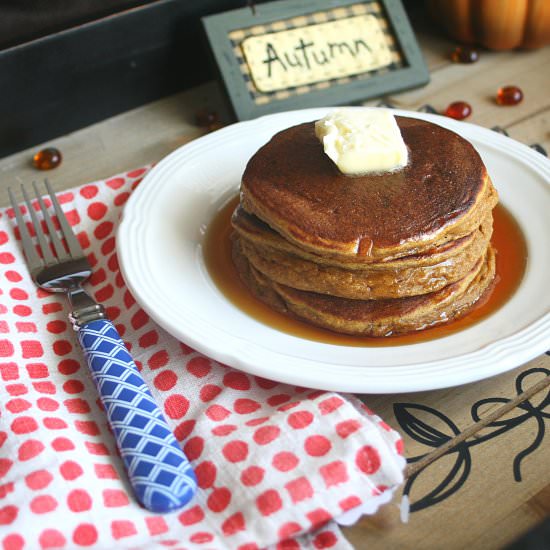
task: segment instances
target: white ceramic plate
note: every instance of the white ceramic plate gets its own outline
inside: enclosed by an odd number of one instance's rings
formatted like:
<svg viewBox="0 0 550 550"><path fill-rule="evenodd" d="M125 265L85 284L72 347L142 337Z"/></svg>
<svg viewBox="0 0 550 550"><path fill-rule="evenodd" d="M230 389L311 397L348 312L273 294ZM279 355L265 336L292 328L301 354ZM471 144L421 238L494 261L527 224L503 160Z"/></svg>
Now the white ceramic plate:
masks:
<svg viewBox="0 0 550 550"><path fill-rule="evenodd" d="M368 393L393 393L444 388L486 378L516 367L550 348L550 161L531 149L493 131L439 116L395 110L396 114L426 119L454 130L473 143L482 156L503 203L519 222L528 243L528 266L520 288L500 310L477 324L447 337L411 345L376 348L348 347L314 342L280 332L252 318L228 301L211 280L203 260L202 246L206 227L217 211L237 192L242 173L249 157L276 132L294 124L322 117L328 109L312 109L271 115L227 127L183 146L161 161L144 179L128 201L118 233L117 248L124 278L138 302L159 325L185 343L217 360L248 372L272 379L315 388Z"/></svg>

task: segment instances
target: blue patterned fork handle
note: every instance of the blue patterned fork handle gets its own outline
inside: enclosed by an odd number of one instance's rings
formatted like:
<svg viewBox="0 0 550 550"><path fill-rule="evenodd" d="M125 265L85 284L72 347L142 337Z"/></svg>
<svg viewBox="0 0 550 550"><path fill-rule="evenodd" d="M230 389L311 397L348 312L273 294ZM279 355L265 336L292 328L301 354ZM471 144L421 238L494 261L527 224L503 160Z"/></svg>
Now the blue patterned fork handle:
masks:
<svg viewBox="0 0 550 550"><path fill-rule="evenodd" d="M194 472L152 396L134 362L111 321L103 318L75 327L78 331L78 338L85 355L128 474L129 480L138 499L145 508L154 512L169 512L180 508L190 501L196 492L197 484Z"/></svg>
<svg viewBox="0 0 550 550"><path fill-rule="evenodd" d="M23 217L24 212L17 203L11 189L8 190L29 271L35 283L47 292L64 292L68 298L72 310L70 318L84 352L123 460L136 496L144 507L154 512L168 512L182 507L193 497L197 487L194 472L155 402L129 353L112 323L105 316L104 308L93 299L81 286L92 275L92 268L47 179L44 184L48 192L65 244L60 237L37 185L33 186L43 219L41 223L23 185L21 189L34 232L34 240Z"/></svg>

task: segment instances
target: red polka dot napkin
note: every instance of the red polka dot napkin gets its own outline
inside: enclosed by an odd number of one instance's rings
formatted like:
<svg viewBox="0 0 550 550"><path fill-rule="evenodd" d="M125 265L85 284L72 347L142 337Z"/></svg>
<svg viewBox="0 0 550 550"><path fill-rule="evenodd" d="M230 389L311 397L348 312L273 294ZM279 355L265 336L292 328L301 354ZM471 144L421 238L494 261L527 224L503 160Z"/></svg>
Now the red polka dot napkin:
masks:
<svg viewBox="0 0 550 550"><path fill-rule="evenodd" d="M11 209L0 212L0 542L5 550L91 547L105 549L202 548L252 550L258 548L348 548L335 522L351 523L364 512L373 513L381 503L389 501L394 488L402 482L404 463L400 436L353 397L287 385L248 375L209 359L170 336L151 321L126 288L118 267L115 249L115 231L124 203L147 169L143 169L61 193L58 197L95 270L87 287L107 309L195 469L200 489L194 501L181 511L159 516L140 508L133 497L84 360L68 319L65 297L44 292L33 285L14 235Z"/></svg>

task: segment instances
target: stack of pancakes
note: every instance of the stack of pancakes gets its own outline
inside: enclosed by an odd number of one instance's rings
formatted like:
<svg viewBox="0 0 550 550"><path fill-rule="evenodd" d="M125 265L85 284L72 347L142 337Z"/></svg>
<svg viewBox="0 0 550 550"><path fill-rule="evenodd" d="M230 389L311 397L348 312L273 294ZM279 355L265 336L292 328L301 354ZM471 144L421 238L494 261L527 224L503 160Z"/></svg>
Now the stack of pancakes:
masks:
<svg viewBox="0 0 550 550"><path fill-rule="evenodd" d="M352 177L342 174L325 153L315 133L314 122L300 124L278 133L250 159L242 178L240 203L233 215L233 257L241 278L253 294L273 308L319 326L343 333L370 336L386 336L414 331L452 320L466 313L490 287L495 275L495 254L490 244L492 229L492 211L498 199L483 162L471 144L453 132L423 120L396 116L402 136L409 151L409 160L406 167L398 171Z"/></svg>

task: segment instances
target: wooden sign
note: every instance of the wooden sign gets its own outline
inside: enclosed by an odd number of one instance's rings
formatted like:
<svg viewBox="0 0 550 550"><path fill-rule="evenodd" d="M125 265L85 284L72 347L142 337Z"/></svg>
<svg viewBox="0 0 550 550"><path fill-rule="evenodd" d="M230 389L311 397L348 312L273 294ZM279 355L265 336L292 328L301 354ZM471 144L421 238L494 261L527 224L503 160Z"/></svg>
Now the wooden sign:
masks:
<svg viewBox="0 0 550 550"><path fill-rule="evenodd" d="M428 72L401 4L399 0L344 1L340 0L321 2L314 0L286 1L268 3L205 17L202 21L236 115L240 119L247 119L266 113L308 107L354 103L394 91L424 84L429 80Z"/></svg>

